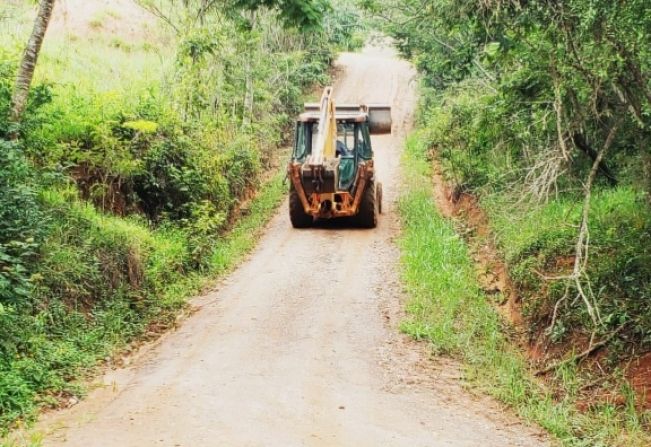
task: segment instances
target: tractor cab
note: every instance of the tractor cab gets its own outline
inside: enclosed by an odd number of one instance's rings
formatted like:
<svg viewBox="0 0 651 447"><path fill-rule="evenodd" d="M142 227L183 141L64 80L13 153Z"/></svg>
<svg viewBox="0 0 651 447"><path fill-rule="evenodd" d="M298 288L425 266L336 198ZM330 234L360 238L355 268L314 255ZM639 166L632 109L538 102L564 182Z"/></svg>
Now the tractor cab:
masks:
<svg viewBox="0 0 651 447"><path fill-rule="evenodd" d="M360 116L358 120L347 118L336 119L335 159L337 160L337 189L343 191L349 191L353 188L358 164L373 159L373 154L368 125L364 116ZM292 161L303 164L312 154L312 148L316 145L318 134L318 121L303 115L296 125L295 141Z"/></svg>

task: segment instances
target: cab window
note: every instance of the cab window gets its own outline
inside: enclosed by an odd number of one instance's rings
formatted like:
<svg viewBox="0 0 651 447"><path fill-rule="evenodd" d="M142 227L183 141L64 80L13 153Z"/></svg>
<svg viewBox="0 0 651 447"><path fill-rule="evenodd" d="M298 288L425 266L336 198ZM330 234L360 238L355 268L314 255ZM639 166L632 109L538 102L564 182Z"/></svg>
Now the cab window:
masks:
<svg viewBox="0 0 651 447"><path fill-rule="evenodd" d="M305 123L298 122L296 126L296 133L294 151L293 155L294 159L301 160L305 158L308 154L307 140L306 136L307 130Z"/></svg>
<svg viewBox="0 0 651 447"><path fill-rule="evenodd" d="M358 132L356 138L357 140L358 154L361 158L366 159L371 159L373 155L370 140L368 125L364 124L359 124L356 126Z"/></svg>
<svg viewBox="0 0 651 447"><path fill-rule="evenodd" d="M337 152L341 151L343 155L347 155L351 153L355 150L355 128L354 124L346 123L337 123Z"/></svg>

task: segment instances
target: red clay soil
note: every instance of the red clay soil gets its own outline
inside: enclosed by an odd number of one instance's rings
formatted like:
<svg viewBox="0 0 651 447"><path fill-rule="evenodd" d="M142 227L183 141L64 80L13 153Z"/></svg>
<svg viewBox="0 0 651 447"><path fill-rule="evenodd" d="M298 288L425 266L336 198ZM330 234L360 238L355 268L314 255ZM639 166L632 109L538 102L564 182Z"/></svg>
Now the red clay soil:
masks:
<svg viewBox="0 0 651 447"><path fill-rule="evenodd" d="M625 377L635 393L636 398L635 404L640 411L651 410L651 351L626 362L622 362L621 367L625 372ZM577 404L577 408L582 411L586 411L592 406L598 404L607 403L621 407L627 405L627 398L621 391L610 389L601 388L601 379L597 378L594 382L585 385L582 391L583 396ZM595 369L599 368L599 364L607 355L607 351L603 350L596 354L592 360L588 363L587 368Z"/></svg>
<svg viewBox="0 0 651 447"><path fill-rule="evenodd" d="M639 399L638 403L646 409L651 409L651 353L646 353L632 362L627 369L626 374L627 379L635 391Z"/></svg>
<svg viewBox="0 0 651 447"><path fill-rule="evenodd" d="M506 264L499 254L492 237L488 217L474 196L450 186L443 177L440 163L434 157L433 164L433 173L434 195L439 210L444 217L456 219L466 230L465 236L475 264L480 285L487 294L502 294L503 301L496 304L496 308L505 319L512 324L517 333L524 334L526 329L522 311L521 300L511 282ZM647 353L629 363L625 368L627 379L638 397L637 402L643 409L651 409L651 353ZM518 341L532 363L541 363L552 358L560 358L566 351L562 345L551 349L545 337L536 337L532 340L527 340L521 335ZM578 402L577 406L587 408L595 402L609 402L624 405L625 399L620 393L604 395L596 386L595 392L583 402ZM566 271L574 265L573 255L556 259L556 271L561 272ZM577 338L567 345L575 346L589 346L589 337L579 334ZM597 365L605 350L593 356L591 364L594 369L601 368Z"/></svg>
<svg viewBox="0 0 651 447"><path fill-rule="evenodd" d="M505 262L501 258L492 239L487 215L481 208L473 195L458 191L447 184L442 174L440 165L436 159L433 163L433 178L435 197L439 210L445 217L458 219L467 229L471 239L469 246L476 267L478 280L483 290L489 294L502 294L503 300L496 306L499 311L516 329L521 328L524 322L521 310L521 302L510 280Z"/></svg>

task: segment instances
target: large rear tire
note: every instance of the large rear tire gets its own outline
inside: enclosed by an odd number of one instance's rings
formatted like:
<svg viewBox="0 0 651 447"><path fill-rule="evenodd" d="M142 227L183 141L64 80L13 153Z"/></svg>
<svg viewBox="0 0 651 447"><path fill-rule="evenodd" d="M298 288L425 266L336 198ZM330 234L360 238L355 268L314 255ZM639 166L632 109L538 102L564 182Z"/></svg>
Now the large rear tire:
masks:
<svg viewBox="0 0 651 447"><path fill-rule="evenodd" d="M357 221L361 227L368 228L376 228L378 217L378 206L376 188L374 180L370 180L366 185L360 205L359 211L357 217Z"/></svg>
<svg viewBox="0 0 651 447"><path fill-rule="evenodd" d="M307 228L311 226L313 222L313 218L309 214L305 213L304 208L299 195L293 185L291 185L289 195L289 214L291 223L294 228Z"/></svg>

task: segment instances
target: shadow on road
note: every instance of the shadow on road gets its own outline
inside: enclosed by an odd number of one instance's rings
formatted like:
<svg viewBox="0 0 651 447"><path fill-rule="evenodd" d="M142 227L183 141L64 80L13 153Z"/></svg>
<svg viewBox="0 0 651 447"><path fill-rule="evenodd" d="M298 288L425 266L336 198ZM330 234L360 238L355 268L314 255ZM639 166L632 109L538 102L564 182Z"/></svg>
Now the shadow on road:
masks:
<svg viewBox="0 0 651 447"><path fill-rule="evenodd" d="M362 227L358 224L354 218L348 217L341 217L334 219L318 219L314 222L312 226L301 231L320 230L341 230L364 231L374 231L375 229L368 228Z"/></svg>

